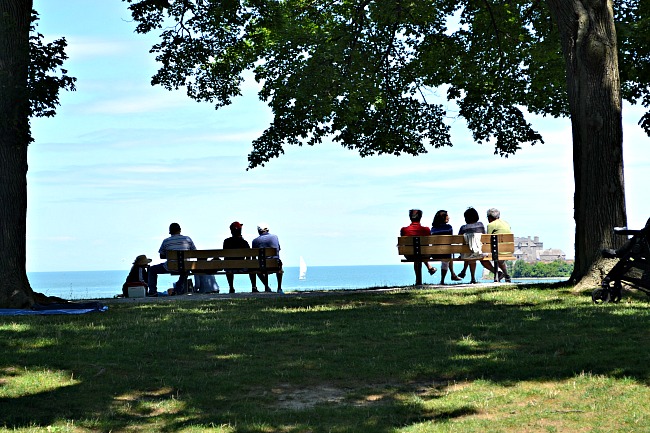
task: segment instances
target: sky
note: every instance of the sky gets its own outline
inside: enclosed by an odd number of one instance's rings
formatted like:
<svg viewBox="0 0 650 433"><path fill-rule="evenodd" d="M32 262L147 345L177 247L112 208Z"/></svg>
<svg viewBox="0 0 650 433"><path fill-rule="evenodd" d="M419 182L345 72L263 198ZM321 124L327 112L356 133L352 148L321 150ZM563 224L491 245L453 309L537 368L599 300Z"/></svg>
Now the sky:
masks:
<svg viewBox="0 0 650 433"><path fill-rule="evenodd" d="M158 262L158 250L171 222L178 222L199 249L220 248L232 221L242 222L244 237L250 241L257 235L257 224L266 223L279 238L284 266L297 266L301 255L309 266L374 265L400 264L395 242L401 226L408 225L408 209L423 209L423 225L430 225L436 210L447 209L455 232L464 223L462 214L469 205L476 208L484 221L487 208L497 207L517 237L538 236L546 248L561 248L569 258L574 257L573 182L570 120L529 117L546 142L535 146L524 145L516 155L505 158L494 155L493 146L475 144L462 119L451 117L453 146L418 156L375 156L363 158L333 142L310 147L285 146L285 153L265 166L246 171L251 144L273 120L271 111L257 96L258 84L251 78L244 83L243 94L230 105L216 110L208 103L198 103L187 97L183 89L171 92L149 84L158 67L150 50L158 35L136 35L126 3L118 0L34 0L34 8L41 14L37 30L48 39L67 38L69 59L64 66L77 80L77 92L63 92L56 117L31 120L34 143L29 146L27 241L27 272L109 270L127 270L137 255L144 254ZM650 183L650 140L637 124L642 108L624 105L624 157L627 212L629 227L642 227L650 214L647 187Z"/></svg>

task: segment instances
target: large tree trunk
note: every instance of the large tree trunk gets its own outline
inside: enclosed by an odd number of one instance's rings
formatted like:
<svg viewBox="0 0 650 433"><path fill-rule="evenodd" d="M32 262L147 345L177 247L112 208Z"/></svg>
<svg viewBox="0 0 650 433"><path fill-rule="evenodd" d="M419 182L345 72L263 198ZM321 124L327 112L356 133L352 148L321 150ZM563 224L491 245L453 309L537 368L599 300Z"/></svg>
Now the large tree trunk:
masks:
<svg viewBox="0 0 650 433"><path fill-rule="evenodd" d="M26 235L27 189L26 179L27 169L27 148L31 139L29 126L30 108L27 90L29 58L29 35L32 5L32 0L0 0L0 308L24 308L34 303L34 295L26 275Z"/></svg>
<svg viewBox="0 0 650 433"><path fill-rule="evenodd" d="M620 83L618 68L616 37L611 0L547 0L559 28L567 72L567 85L572 124L575 189L574 204L574 216L576 225L575 246L576 260L571 282L591 285L598 284L609 265L600 255L601 248L619 247L623 240L615 237L612 231L613 227L626 225L623 171L622 124Z"/></svg>

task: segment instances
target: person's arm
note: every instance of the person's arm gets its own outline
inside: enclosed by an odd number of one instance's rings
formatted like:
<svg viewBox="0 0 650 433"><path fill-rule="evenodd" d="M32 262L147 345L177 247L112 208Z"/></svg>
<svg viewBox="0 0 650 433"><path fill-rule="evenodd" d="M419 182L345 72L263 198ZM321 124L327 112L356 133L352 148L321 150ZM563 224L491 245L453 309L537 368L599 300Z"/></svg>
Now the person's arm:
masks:
<svg viewBox="0 0 650 433"><path fill-rule="evenodd" d="M159 249L159 255L161 259L166 259L166 253L165 242L163 241L160 248Z"/></svg>

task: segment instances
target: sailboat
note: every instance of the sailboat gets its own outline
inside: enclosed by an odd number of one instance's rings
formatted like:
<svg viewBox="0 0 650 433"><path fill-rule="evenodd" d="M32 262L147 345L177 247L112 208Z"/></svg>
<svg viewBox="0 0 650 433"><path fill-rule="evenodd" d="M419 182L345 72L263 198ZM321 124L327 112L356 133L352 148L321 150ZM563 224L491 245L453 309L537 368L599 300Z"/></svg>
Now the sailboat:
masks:
<svg viewBox="0 0 650 433"><path fill-rule="evenodd" d="M304 280L306 279L307 267L306 263L303 258L304 257L300 256L300 261L299 276L299 280Z"/></svg>

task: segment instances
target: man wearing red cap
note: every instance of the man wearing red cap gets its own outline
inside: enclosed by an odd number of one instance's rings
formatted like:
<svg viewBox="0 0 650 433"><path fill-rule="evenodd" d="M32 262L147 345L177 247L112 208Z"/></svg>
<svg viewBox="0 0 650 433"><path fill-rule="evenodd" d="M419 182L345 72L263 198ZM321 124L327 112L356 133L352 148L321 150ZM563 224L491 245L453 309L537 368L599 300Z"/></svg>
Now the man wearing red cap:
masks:
<svg viewBox="0 0 650 433"><path fill-rule="evenodd" d="M227 238L223 241L223 249L251 248L249 244L242 236L242 226L244 225L236 221L230 225L231 237ZM229 293L235 293L234 284L234 273L226 270L226 276L229 286ZM251 282L252 292L257 293L258 291L255 285L256 280L255 273L248 274Z"/></svg>

